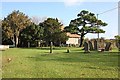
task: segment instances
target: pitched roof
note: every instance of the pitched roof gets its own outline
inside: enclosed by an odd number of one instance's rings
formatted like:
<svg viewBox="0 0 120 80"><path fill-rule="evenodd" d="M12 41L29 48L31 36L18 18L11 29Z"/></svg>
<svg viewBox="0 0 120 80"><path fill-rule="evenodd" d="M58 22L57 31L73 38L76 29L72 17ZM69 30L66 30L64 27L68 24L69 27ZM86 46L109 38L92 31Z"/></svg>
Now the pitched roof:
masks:
<svg viewBox="0 0 120 80"><path fill-rule="evenodd" d="M80 38L80 35L76 34L72 34L69 32L67 32L67 36L71 38ZM64 26L61 26L61 30L63 31L64 30Z"/></svg>
<svg viewBox="0 0 120 80"><path fill-rule="evenodd" d="M68 32L67 31L67 36L71 38L80 38L80 35L76 34L72 34Z"/></svg>

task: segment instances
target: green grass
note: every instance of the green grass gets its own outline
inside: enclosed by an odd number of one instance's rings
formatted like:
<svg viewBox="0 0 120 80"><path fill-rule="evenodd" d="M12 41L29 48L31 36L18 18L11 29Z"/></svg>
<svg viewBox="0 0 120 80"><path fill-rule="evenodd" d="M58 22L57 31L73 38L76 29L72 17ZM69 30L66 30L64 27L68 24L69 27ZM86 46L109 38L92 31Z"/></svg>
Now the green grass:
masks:
<svg viewBox="0 0 120 80"><path fill-rule="evenodd" d="M118 78L118 56L120 56L116 51L116 53L108 52L100 53L96 52L92 52L89 54L84 54L82 50L79 48L70 48L70 53L66 53L66 49L68 48L54 48L53 52L51 55L49 52L49 48L41 48L43 49L37 48L28 48L30 49L24 48L11 48L7 50L2 52L2 63L3 61L2 68L2 77L5 78ZM7 59L10 58L13 60L11 62L7 62Z"/></svg>

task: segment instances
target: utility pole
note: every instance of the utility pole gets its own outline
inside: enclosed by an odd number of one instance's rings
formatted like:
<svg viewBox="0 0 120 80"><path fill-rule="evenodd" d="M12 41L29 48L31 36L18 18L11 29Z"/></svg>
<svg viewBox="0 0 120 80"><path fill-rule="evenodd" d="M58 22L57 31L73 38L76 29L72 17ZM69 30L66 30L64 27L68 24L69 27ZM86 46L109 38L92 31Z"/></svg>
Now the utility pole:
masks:
<svg viewBox="0 0 120 80"><path fill-rule="evenodd" d="M99 33L98 31L98 35L97 46L97 51L99 48ZM100 14L97 14L97 21L98 19L98 15ZM99 27L97 22L97 24L98 29Z"/></svg>
<svg viewBox="0 0 120 80"><path fill-rule="evenodd" d="M120 35L120 0L118 3L118 35Z"/></svg>
<svg viewBox="0 0 120 80"><path fill-rule="evenodd" d="M120 0L118 3L118 7L116 7L112 9L107 10L98 14L97 15L97 20L99 17L99 15L112 11L116 9L118 9L118 19L119 17L118 22L118 27L119 25L118 31L120 36L120 22L119 24L120 20L120 9L119 11L120 7ZM97 38L98 36L97 44L98 44L97 48L99 48L99 36L100 38L99 33L98 31L98 35ZM98 24L97 27L99 28Z"/></svg>
<svg viewBox="0 0 120 80"><path fill-rule="evenodd" d="M118 3L118 34L120 37L120 0ZM118 50L119 52L120 50L120 39L118 39L118 45L119 43Z"/></svg>

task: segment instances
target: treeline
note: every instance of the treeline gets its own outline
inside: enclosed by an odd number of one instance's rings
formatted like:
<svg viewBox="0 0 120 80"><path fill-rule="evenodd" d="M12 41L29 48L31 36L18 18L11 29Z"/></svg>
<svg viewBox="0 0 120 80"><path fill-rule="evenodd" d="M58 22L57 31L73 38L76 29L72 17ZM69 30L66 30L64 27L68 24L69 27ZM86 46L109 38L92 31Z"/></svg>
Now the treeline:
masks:
<svg viewBox="0 0 120 80"><path fill-rule="evenodd" d="M68 36L67 36L65 31L63 30L61 30L61 26L63 26L63 24L56 18L48 18L42 22L38 24L33 23L30 17L19 11L13 11L12 13L7 16L7 17L2 20L2 44L5 45L11 45L15 44L16 47L32 47L45 46L49 46L51 41L52 43L53 41L54 46L60 46L60 45L65 43L68 38Z"/></svg>
<svg viewBox="0 0 120 80"><path fill-rule="evenodd" d="M14 11L5 18L2 21L2 30L3 28L2 34L3 32L2 37L3 35L2 40L3 44L7 44L13 42L15 42L16 47L19 46L25 47L28 46L41 46L38 44L44 44L45 46L49 46L51 41L56 46L60 46L60 45L65 43L68 38L66 34L66 32L74 33L76 34L80 34L80 48L83 44L85 35L89 33L105 33L105 31L99 27L107 26L107 23L102 21L103 20L98 19L94 13L85 10L81 10L77 15L77 18L74 19L70 21L69 25L65 27L63 31L61 30L61 26L63 26L63 24L56 18L48 18L42 22L38 24L33 23L29 17L23 13L18 11Z"/></svg>

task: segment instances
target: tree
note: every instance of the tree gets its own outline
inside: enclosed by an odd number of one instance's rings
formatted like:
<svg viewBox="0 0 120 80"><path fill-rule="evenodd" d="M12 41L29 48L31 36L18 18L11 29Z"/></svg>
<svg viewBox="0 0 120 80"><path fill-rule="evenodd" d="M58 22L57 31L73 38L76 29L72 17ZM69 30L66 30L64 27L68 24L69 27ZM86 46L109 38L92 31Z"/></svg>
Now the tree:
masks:
<svg viewBox="0 0 120 80"><path fill-rule="evenodd" d="M33 23L37 24L38 26L39 22L40 24L41 18L37 16L33 16L31 19Z"/></svg>
<svg viewBox="0 0 120 80"><path fill-rule="evenodd" d="M31 43L38 42L38 43L42 40L43 36L44 29L42 29L44 28L40 26L33 23L34 24L30 24L32 25L26 27L26 28L21 31L20 36L23 42L27 42L28 43L28 47L29 47L29 43Z"/></svg>
<svg viewBox="0 0 120 80"><path fill-rule="evenodd" d="M45 19L46 21L47 17L42 17L36 16L32 16L31 21L32 19L32 22L38 25L40 23L44 22Z"/></svg>
<svg viewBox="0 0 120 80"><path fill-rule="evenodd" d="M28 16L18 10L19 11L14 11L5 18L4 19L2 24L2 28L5 33L5 34L8 38L12 38L15 42L15 46L17 47L18 45L19 35L21 30L25 28L27 28L25 27L31 24L31 21L28 17Z"/></svg>
<svg viewBox="0 0 120 80"><path fill-rule="evenodd" d="M2 20L1 22L2 26L2 30L1 28L2 32L1 30L2 34L2 44L5 45L12 45L13 43L13 41L11 40L13 40L11 36L14 36L11 29L8 24L7 22Z"/></svg>
<svg viewBox="0 0 120 80"><path fill-rule="evenodd" d="M59 32L55 34L54 35L54 42L57 42L55 43L56 45L57 46L61 46L62 42L63 44L67 42L65 41L68 40L68 37L66 32L62 31Z"/></svg>
<svg viewBox="0 0 120 80"><path fill-rule="evenodd" d="M116 35L115 38L118 40L120 40L120 35Z"/></svg>
<svg viewBox="0 0 120 80"><path fill-rule="evenodd" d="M59 20L56 18L55 20L54 18L49 18L42 23L38 24L44 28L44 41L46 41L47 44L50 45L51 42L53 42L54 45L59 42L60 43L60 41L63 41L66 40L67 38L64 38L68 36L63 31L61 31L61 26L63 25L59 22ZM64 35L62 36L62 35ZM65 39L63 40L63 39ZM62 38L63 37L63 38Z"/></svg>
<svg viewBox="0 0 120 80"><path fill-rule="evenodd" d="M102 22L102 21L97 19L95 15L95 14L85 10L83 10L76 16L79 17L73 20L72 19L68 27L67 25L65 28L66 33L67 32L76 33L78 33L76 34L81 33L80 36L81 34L80 41L80 46L81 48L84 38L84 36L88 33L105 33L105 31L103 29L97 28L101 26L105 26L108 24L104 22Z"/></svg>

